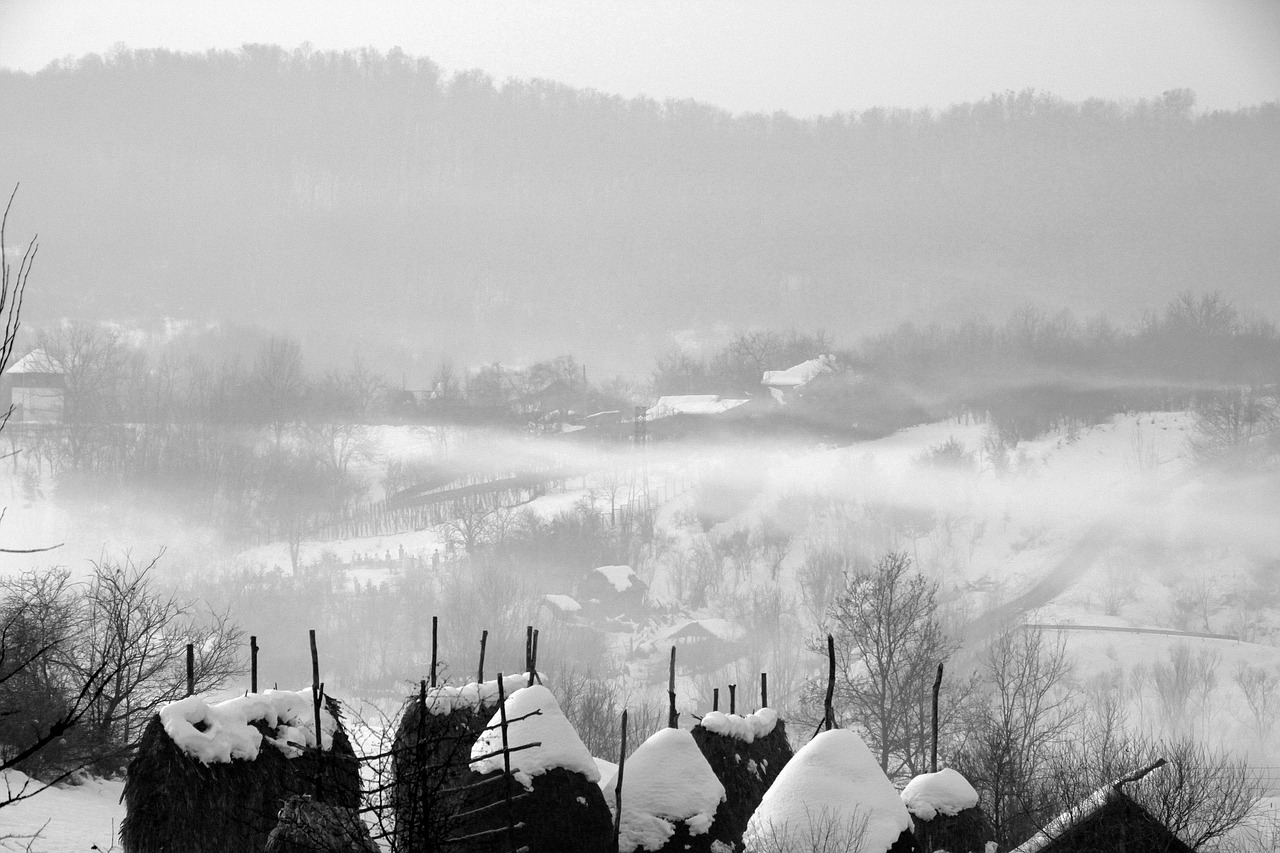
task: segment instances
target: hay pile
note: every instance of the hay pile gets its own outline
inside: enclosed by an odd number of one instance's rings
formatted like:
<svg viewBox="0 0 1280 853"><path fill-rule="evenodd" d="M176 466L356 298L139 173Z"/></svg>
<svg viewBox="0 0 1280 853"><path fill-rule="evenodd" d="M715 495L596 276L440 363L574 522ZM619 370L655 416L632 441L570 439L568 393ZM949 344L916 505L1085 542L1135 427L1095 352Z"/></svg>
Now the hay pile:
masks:
<svg viewBox="0 0 1280 853"><path fill-rule="evenodd" d="M711 837L734 850L740 850L749 819L774 781L793 755L784 726L774 709L766 708L745 716L710 712L692 731L692 737L727 793L715 815Z"/></svg>
<svg viewBox="0 0 1280 853"><path fill-rule="evenodd" d="M305 794L318 802L353 809L360 806L361 793L358 761L343 728L338 702L327 696L321 735L322 751L317 752L309 691L269 691L210 706L195 696L167 706L148 723L127 774L124 795L127 813L120 830L124 853L233 853L263 849L286 801Z"/></svg>
<svg viewBox="0 0 1280 853"><path fill-rule="evenodd" d="M500 716L495 714L473 748L471 770L467 778L464 808L454 837L467 839L449 847L460 851L503 853L517 847L536 853L608 853L612 839L612 819L599 785L600 774L594 759L563 714L554 696L544 686L537 685L519 690L507 699L505 708L510 776L506 774ZM530 744L539 744L533 748L516 749Z"/></svg>
<svg viewBox="0 0 1280 853"><path fill-rule="evenodd" d="M721 847L714 834L714 818L725 799L725 790L695 742L690 732L676 728L663 728L647 739L626 761L623 767L620 853L631 853L635 851L708 853ZM604 789L606 800L612 809L618 780L616 774Z"/></svg>
<svg viewBox="0 0 1280 853"><path fill-rule="evenodd" d="M406 699L393 742L391 769L391 804L395 822L393 849L399 853L413 853L436 849L452 833L456 815L462 806L462 796L451 791L460 785L468 772L472 747L484 729L498 701L497 680L455 687L431 688ZM527 674L504 677L503 692L514 692L528 682Z"/></svg>
<svg viewBox="0 0 1280 853"><path fill-rule="evenodd" d="M270 833L265 853L380 853L377 845L372 841L368 827L361 818L358 810L316 802L309 797L303 796L290 799L281 810L277 826Z"/></svg>
<svg viewBox="0 0 1280 853"><path fill-rule="evenodd" d="M964 777L956 771L948 768L934 773L922 774L913 778L903 790L901 798L914 819L914 835L922 852L949 851L953 853L982 853L994 833L978 804L978 795Z"/></svg>

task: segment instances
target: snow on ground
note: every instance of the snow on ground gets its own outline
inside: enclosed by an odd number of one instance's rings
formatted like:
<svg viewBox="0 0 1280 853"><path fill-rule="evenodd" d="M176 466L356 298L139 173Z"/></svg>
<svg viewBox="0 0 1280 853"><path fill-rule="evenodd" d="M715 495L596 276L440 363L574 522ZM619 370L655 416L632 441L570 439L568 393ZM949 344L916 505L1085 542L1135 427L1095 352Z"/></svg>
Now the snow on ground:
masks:
<svg viewBox="0 0 1280 853"><path fill-rule="evenodd" d="M89 779L82 784L49 788L28 799L0 808L0 851L27 851L29 837L39 834L30 844L31 853L70 853L74 851L89 851L95 846L104 853L119 848L117 840L120 824L126 814L122 800L124 780ZM16 792L32 780L17 771L9 770L0 774L0 797L5 791Z"/></svg>

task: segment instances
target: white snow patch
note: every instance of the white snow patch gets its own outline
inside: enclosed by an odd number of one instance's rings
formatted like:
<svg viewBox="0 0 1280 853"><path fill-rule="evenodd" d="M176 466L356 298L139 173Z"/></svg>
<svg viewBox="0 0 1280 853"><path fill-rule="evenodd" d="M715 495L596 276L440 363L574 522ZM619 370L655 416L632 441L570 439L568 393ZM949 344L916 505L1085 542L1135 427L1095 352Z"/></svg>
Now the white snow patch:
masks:
<svg viewBox="0 0 1280 853"><path fill-rule="evenodd" d="M807 383L817 376L832 369L830 356L822 356L801 363L785 370L770 370L763 373L762 384L774 388L793 388L801 386Z"/></svg>
<svg viewBox="0 0 1280 853"><path fill-rule="evenodd" d="M499 694L498 683L496 679L478 683L473 682L459 687L443 686L428 689L426 696L428 711L434 715L447 715L457 709L466 708L477 710L485 706L496 706ZM527 685L529 681L528 673L503 676L503 694L509 697Z"/></svg>
<svg viewBox="0 0 1280 853"><path fill-rule="evenodd" d="M859 842L849 850L859 853L885 853L902 832L912 827L911 818L896 789L882 771L862 739L853 731L836 729L820 733L800 750L785 766L750 819L744 840L747 849L753 849L779 839L785 839L799 849L809 849L829 830L850 836L843 840Z"/></svg>
<svg viewBox="0 0 1280 853"><path fill-rule="evenodd" d="M618 592L623 592L631 588L638 577L629 566L621 565L599 567L593 571L604 577L613 587Z"/></svg>
<svg viewBox="0 0 1280 853"><path fill-rule="evenodd" d="M507 698L504 707L508 721L507 738L509 748L536 743L536 747L509 752L512 775L528 790L534 777L555 768L562 768L584 775L589 781L598 783L600 775L595 761L561 710L555 697L544 685L534 685L517 690ZM496 713L473 747L471 769L482 774L503 770L501 715Z"/></svg>
<svg viewBox="0 0 1280 853"><path fill-rule="evenodd" d="M684 822L692 835L703 834L710 829L716 809L725 798L725 790L699 749L690 732L682 729L663 728L647 739L624 764L620 850L624 853L639 850L659 850L673 834L676 822ZM617 786L617 773L603 790L612 809Z"/></svg>
<svg viewBox="0 0 1280 853"><path fill-rule="evenodd" d="M0 771L0 798L39 791L33 797L9 804L0 813L0 851L30 851L34 853L61 853L65 851L88 851L95 845L101 850L119 849L117 833L125 814L122 798L124 780L87 779L82 784L66 784L42 789L40 783L15 770Z"/></svg>
<svg viewBox="0 0 1280 853"><path fill-rule="evenodd" d="M206 764L256 759L264 739L290 759L303 754L305 748L314 748L317 744L312 694L310 690L294 691L270 690L211 704L199 696L192 696L164 705L159 714L164 730L184 753ZM321 706L321 749L331 749L333 735L338 729L337 720ZM250 724L259 721L276 731L276 737L266 737Z"/></svg>
<svg viewBox="0 0 1280 853"><path fill-rule="evenodd" d="M714 711L707 714L702 718L701 725L709 731L734 738L749 743L772 732L777 723L778 715L776 709L764 708L745 716Z"/></svg>
<svg viewBox="0 0 1280 853"><path fill-rule="evenodd" d="M970 783L958 772L948 767L937 772L921 774L913 778L902 791L901 798L910 813L926 821L932 820L937 814L952 816L963 810L977 806L978 795Z"/></svg>

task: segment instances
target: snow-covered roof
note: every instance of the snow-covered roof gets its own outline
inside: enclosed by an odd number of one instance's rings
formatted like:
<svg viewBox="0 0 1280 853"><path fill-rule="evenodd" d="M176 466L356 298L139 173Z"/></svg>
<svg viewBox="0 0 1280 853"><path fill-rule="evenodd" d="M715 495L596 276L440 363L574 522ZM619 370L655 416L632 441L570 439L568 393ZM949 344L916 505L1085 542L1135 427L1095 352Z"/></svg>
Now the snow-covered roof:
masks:
<svg viewBox="0 0 1280 853"><path fill-rule="evenodd" d="M516 690L505 701L505 713L508 720L507 737L509 748L536 743L540 746L508 752L512 776L527 789L532 786L532 778L557 767L582 774L591 782L599 782L600 774L595 761L563 713L553 694L544 685L534 685ZM488 726L473 746L471 769L482 774L504 769L502 750L501 713L495 713Z"/></svg>
<svg viewBox="0 0 1280 853"><path fill-rule="evenodd" d="M206 764L257 759L264 739L290 759L301 755L306 747L316 747L313 697L310 689L299 691L270 690L211 704L199 696L192 696L164 705L158 713L165 732L184 753ZM328 750L338 726L337 720L321 705L321 747ZM275 738L265 736L250 723L259 721L276 730Z"/></svg>
<svg viewBox="0 0 1280 853"><path fill-rule="evenodd" d="M824 838L832 842L838 837L854 846L840 847L858 853L884 853L912 823L907 808L861 738L853 731L836 729L819 733L787 763L751 817L744 839L747 850L764 843L781 841L798 849L811 849Z"/></svg>
<svg viewBox="0 0 1280 853"><path fill-rule="evenodd" d="M640 579L629 566L621 565L597 567L594 571L610 583L617 592L624 592L630 589Z"/></svg>
<svg viewBox="0 0 1280 853"><path fill-rule="evenodd" d="M719 414L749 402L745 399L724 399L717 395L676 395L661 397L646 413L646 418L651 420L678 415L710 415Z"/></svg>
<svg viewBox="0 0 1280 853"><path fill-rule="evenodd" d="M16 374L62 374L63 371L44 349L36 349L24 356L8 368L7 373Z"/></svg>
<svg viewBox="0 0 1280 853"><path fill-rule="evenodd" d="M688 730L665 727L649 737L626 761L624 768L620 846L621 853L639 850L655 851L661 849L674 832L676 821L685 823L691 835L702 835L710 829L717 807L725 798L725 790ZM617 782L616 773L604 790L606 801L613 807Z"/></svg>
<svg viewBox="0 0 1280 853"><path fill-rule="evenodd" d="M728 620L719 618L706 618L702 619L691 620L675 625L664 634L664 639L671 640L696 637L713 638L728 642L732 642L739 639L745 634L745 630L740 626Z"/></svg>
<svg viewBox="0 0 1280 853"><path fill-rule="evenodd" d="M977 806L978 795L970 783L958 772L948 767L937 772L921 774L910 780L901 793L901 798L911 814L925 821L933 820L937 814L952 816L963 810Z"/></svg>
<svg viewBox="0 0 1280 853"><path fill-rule="evenodd" d="M581 610L581 605L573 598L567 595L555 594L546 594L543 599L552 607L562 612L575 612Z"/></svg>
<svg viewBox="0 0 1280 853"><path fill-rule="evenodd" d="M763 372L762 384L774 388L792 388L802 386L820 374L832 371L831 358L825 355L817 358L808 360L784 370L772 370Z"/></svg>
<svg viewBox="0 0 1280 853"><path fill-rule="evenodd" d="M759 737L763 737L771 733L777 724L778 717L777 710L770 708L763 708L745 716L714 711L707 714L701 719L701 724L706 730L750 743Z"/></svg>

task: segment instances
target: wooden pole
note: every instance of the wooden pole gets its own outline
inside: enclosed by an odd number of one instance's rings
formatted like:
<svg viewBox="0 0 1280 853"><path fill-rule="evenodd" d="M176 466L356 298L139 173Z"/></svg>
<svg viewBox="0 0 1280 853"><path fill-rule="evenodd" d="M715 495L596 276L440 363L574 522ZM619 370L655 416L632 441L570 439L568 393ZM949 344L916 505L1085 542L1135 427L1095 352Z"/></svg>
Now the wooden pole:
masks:
<svg viewBox="0 0 1280 853"><path fill-rule="evenodd" d="M718 687L713 689L713 711L718 711L720 690Z"/></svg>
<svg viewBox="0 0 1280 853"><path fill-rule="evenodd" d="M938 773L938 744L939 722L939 697L944 668L943 663L939 663L932 691L932 716L931 739L931 772Z"/></svg>
<svg viewBox="0 0 1280 853"><path fill-rule="evenodd" d="M533 631L528 686L532 686L536 680L540 681L537 676L538 643L539 639L539 630L535 628Z"/></svg>
<svg viewBox="0 0 1280 853"><path fill-rule="evenodd" d="M319 673L318 654L316 642L316 633L314 629L309 629L309 635L313 681L312 680L315 732L318 750L322 749L321 706L321 697L322 687L319 681Z"/></svg>
<svg viewBox="0 0 1280 853"><path fill-rule="evenodd" d="M510 756L508 734L508 723L505 705L505 693L503 681L503 675L500 671L497 675L497 682L499 702L500 727L504 768L504 794L506 806L508 838L511 850L516 851L514 817L512 808Z"/></svg>
<svg viewBox="0 0 1280 853"><path fill-rule="evenodd" d="M438 617L433 615L432 620L431 655L430 676L430 686L434 689L437 685L438 651Z"/></svg>
<svg viewBox="0 0 1280 853"><path fill-rule="evenodd" d="M736 714L736 683L732 683L728 685L729 690L730 714Z"/></svg>
<svg viewBox="0 0 1280 853"><path fill-rule="evenodd" d="M251 665L251 693L258 693L258 653L259 649L256 634L250 637Z"/></svg>
<svg viewBox="0 0 1280 853"><path fill-rule="evenodd" d="M761 681L761 708L768 707L768 694L767 673L762 672L760 677Z"/></svg>
<svg viewBox="0 0 1280 853"><path fill-rule="evenodd" d="M526 627L525 665L525 672L528 673L532 667L532 647L533 627L530 625Z"/></svg>
<svg viewBox="0 0 1280 853"><path fill-rule="evenodd" d="M621 718L621 740L615 794L615 808L612 844L611 849L612 853L619 853L620 839L620 829L622 813L622 793L624 769L627 750L627 731L628 711L624 708Z"/></svg>
<svg viewBox="0 0 1280 853"><path fill-rule="evenodd" d="M480 653L478 670L477 683L481 685L484 681L484 666L486 646L487 644L488 630L483 630L480 646Z"/></svg>
<svg viewBox="0 0 1280 853"><path fill-rule="evenodd" d="M835 727L833 703L836 674L836 661L833 635L828 634L827 643L829 663L828 682L824 705L826 730L830 731Z"/></svg>
<svg viewBox="0 0 1280 853"><path fill-rule="evenodd" d="M195 691L194 684L194 645L189 642L186 646L186 655L187 697L193 696Z"/></svg>
<svg viewBox="0 0 1280 853"><path fill-rule="evenodd" d="M669 670L669 711L668 728L678 728L678 714L676 708L675 675L676 671L676 648L673 644L671 648Z"/></svg>

